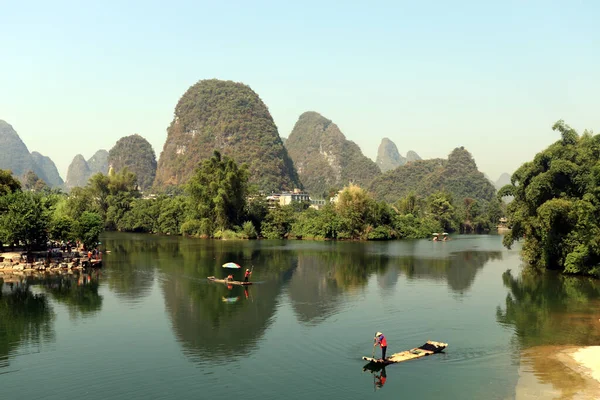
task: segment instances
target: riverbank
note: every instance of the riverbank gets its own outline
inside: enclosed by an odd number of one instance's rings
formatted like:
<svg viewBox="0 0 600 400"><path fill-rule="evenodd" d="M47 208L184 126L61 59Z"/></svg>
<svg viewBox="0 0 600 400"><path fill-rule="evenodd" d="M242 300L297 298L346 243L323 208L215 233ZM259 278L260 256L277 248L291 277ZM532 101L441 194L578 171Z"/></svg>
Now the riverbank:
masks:
<svg viewBox="0 0 600 400"><path fill-rule="evenodd" d="M584 400L600 399L600 346L587 346L583 347L569 346L538 346L521 352L521 366L519 370L519 378L516 390L516 399L521 400L556 398L564 398Z"/></svg>

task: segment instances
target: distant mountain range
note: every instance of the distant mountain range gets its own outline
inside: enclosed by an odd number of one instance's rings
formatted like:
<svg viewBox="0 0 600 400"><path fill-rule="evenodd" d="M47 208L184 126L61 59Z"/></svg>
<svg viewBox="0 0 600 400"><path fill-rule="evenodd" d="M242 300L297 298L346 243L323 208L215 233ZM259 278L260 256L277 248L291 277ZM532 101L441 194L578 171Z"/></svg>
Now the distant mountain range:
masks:
<svg viewBox="0 0 600 400"><path fill-rule="evenodd" d="M449 190L456 195L487 199L492 191L470 155L464 148L456 148L447 159L422 160L418 154L410 149L403 157L393 141L383 137L378 149L376 162L365 156L357 144L347 139L335 123L316 112L310 111L302 114L287 138L280 135L266 105L250 87L241 83L212 79L198 81L184 93L176 105L174 118L167 130L167 136L158 163L153 148L146 139L137 134L121 138L110 151L98 150L88 161L80 154L75 156L68 169L66 183L62 180L52 159L37 152L30 152L10 124L0 120L0 169L10 169L20 179L30 170L52 187L63 187L68 190L78 186L85 186L92 175L99 172L106 174L111 166L117 171L126 167L137 175L141 190L162 190L169 186L185 184L200 162L210 157L215 150L249 166L250 182L263 192L279 191L302 187L317 199L352 183L368 188L380 198L393 201L410 191L419 191L426 194L434 190ZM497 190L510 182L510 174L504 173L495 181L490 181Z"/></svg>

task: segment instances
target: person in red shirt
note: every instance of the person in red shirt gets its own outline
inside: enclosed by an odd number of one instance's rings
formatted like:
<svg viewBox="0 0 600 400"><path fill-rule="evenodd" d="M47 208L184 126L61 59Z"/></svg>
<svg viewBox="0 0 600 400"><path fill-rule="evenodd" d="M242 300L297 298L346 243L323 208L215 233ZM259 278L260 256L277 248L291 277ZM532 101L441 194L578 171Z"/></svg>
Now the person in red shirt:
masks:
<svg viewBox="0 0 600 400"><path fill-rule="evenodd" d="M246 269L244 276L244 282L248 282L249 276L250 276L252 272L248 269Z"/></svg>
<svg viewBox="0 0 600 400"><path fill-rule="evenodd" d="M384 361L386 358L387 343L387 339L385 337L381 332L377 332L376 334L374 346L379 345L381 349L382 354L381 361Z"/></svg>

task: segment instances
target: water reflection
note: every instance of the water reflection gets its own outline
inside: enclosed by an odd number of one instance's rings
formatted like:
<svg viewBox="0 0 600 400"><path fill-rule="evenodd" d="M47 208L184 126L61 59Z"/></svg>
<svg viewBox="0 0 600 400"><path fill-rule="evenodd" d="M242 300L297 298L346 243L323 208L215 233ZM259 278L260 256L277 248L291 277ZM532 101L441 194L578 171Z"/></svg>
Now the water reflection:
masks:
<svg viewBox="0 0 600 400"><path fill-rule="evenodd" d="M399 265L401 270L406 274L409 279L432 279L436 281L446 281L451 289L459 294L463 294L471 287L478 272L489 261L502 259L502 252L495 251L466 250L449 254L446 258L441 258L405 257L398 260Z"/></svg>
<svg viewBox="0 0 600 400"><path fill-rule="evenodd" d="M55 340L55 333L53 327L53 322L55 315L45 294L33 294L30 289L30 285L25 278L0 278L0 372L9 365L9 357L15 353L17 349L27 347L34 348L43 343Z"/></svg>
<svg viewBox="0 0 600 400"><path fill-rule="evenodd" d="M600 329L598 329L598 311L600 304L600 280L588 278L560 275L550 272L537 272L526 268L519 277L515 277L509 269L502 277L504 284L510 291L506 298L504 311L499 306L496 313L499 323L510 325L515 327L520 344L525 348L540 345L597 345L600 340Z"/></svg>
<svg viewBox="0 0 600 400"><path fill-rule="evenodd" d="M106 278L109 288L119 297L131 302L139 302L150 293L154 282L154 275L155 271L154 264L158 246L163 247L163 252L167 252L171 243L149 235L131 235L125 236L117 234L103 240L103 244L106 250L111 251L104 257L108 272Z"/></svg>
<svg viewBox="0 0 600 400"><path fill-rule="evenodd" d="M98 292L99 284L100 270L92 270L72 275L64 275L46 276L36 279L35 283L42 286L43 290L51 296L53 300L66 306L69 312L70 318L85 317L93 315L101 310L103 298Z"/></svg>
<svg viewBox="0 0 600 400"><path fill-rule="evenodd" d="M520 275L516 276L509 270L504 273L502 277L505 286L510 289L505 301L505 308L498 307L496 312L498 323L514 327L517 339L522 349L520 356L520 382L516 390L526 398L528 393L535 392L550 398L596 398L600 385L595 381L575 372L581 368L573 359L573 355L579 346L596 345L600 342L600 332L598 320L598 310L600 306L600 281L595 279L560 275L550 271L541 272L526 268Z"/></svg>
<svg viewBox="0 0 600 400"><path fill-rule="evenodd" d="M207 360L219 362L246 355L256 347L256 342L263 336L275 313L278 296L291 275L289 271L296 268L297 259L289 253L278 251L260 251L251 244L248 246L220 241L184 241L177 251L170 254L169 258L158 255L157 264L162 277L160 284L175 335L184 347L184 353L195 362L201 363ZM255 283L253 287L229 286L219 283L209 283L206 279L207 275L223 276L233 271L221 269L221 265L229 261L234 261L246 266L255 265L252 278ZM235 279L240 279L244 271L235 271Z"/></svg>
<svg viewBox="0 0 600 400"><path fill-rule="evenodd" d="M375 278L378 286L383 294L393 295L402 273L410 279L431 279L447 283L454 292L463 293L469 289L477 273L488 261L501 258L501 242L489 240L494 245L491 250L486 238L475 242L485 247L477 250L467 241L457 241L434 245L425 241L415 241L384 243L350 243L283 241L218 241L146 235L112 233L103 239L106 249L112 252L106 256L106 280L112 292L124 300L139 301L150 294L156 282L162 293L173 331L188 357L199 363L208 360L217 362L249 354L273 320L282 292L288 296L296 319L302 324L315 325L336 314L347 300L343 296L363 293L371 278ZM236 280L243 280L243 270L225 270L220 266L227 262L237 262L244 268L254 266L252 280L257 283L250 288L235 287L206 282L206 276L224 277L232 271Z"/></svg>
<svg viewBox="0 0 600 400"><path fill-rule="evenodd" d="M387 378L386 367L384 364L374 363L367 363L363 368L363 372L367 371L371 373L373 377L373 387L375 391L381 389L387 382Z"/></svg>

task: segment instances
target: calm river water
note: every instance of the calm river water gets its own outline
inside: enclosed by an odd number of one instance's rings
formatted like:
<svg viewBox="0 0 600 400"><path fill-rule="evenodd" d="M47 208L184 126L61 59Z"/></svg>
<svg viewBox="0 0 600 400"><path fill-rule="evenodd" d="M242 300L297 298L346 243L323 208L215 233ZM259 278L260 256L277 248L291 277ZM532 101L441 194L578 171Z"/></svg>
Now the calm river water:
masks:
<svg viewBox="0 0 600 400"><path fill-rule="evenodd" d="M102 238L106 253L104 269L90 275L4 283L0 300L0 391L5 399L333 399L515 399L524 365L543 382L545 370L523 360L521 351L538 346L600 343L600 330L591 322L598 319L600 285L595 280L521 273L518 249L503 249L500 236L455 236L453 241L437 243L425 240L372 243L347 243L296 241L213 241L145 235L110 233ZM422 345L428 339L450 343L445 353L386 367L386 382L380 389L374 384L383 371L363 371L362 355L371 356L374 332L381 331L388 337L388 354ZM230 260L253 268L255 285L247 289L206 282L209 275L224 276L227 271L219 266Z"/></svg>

